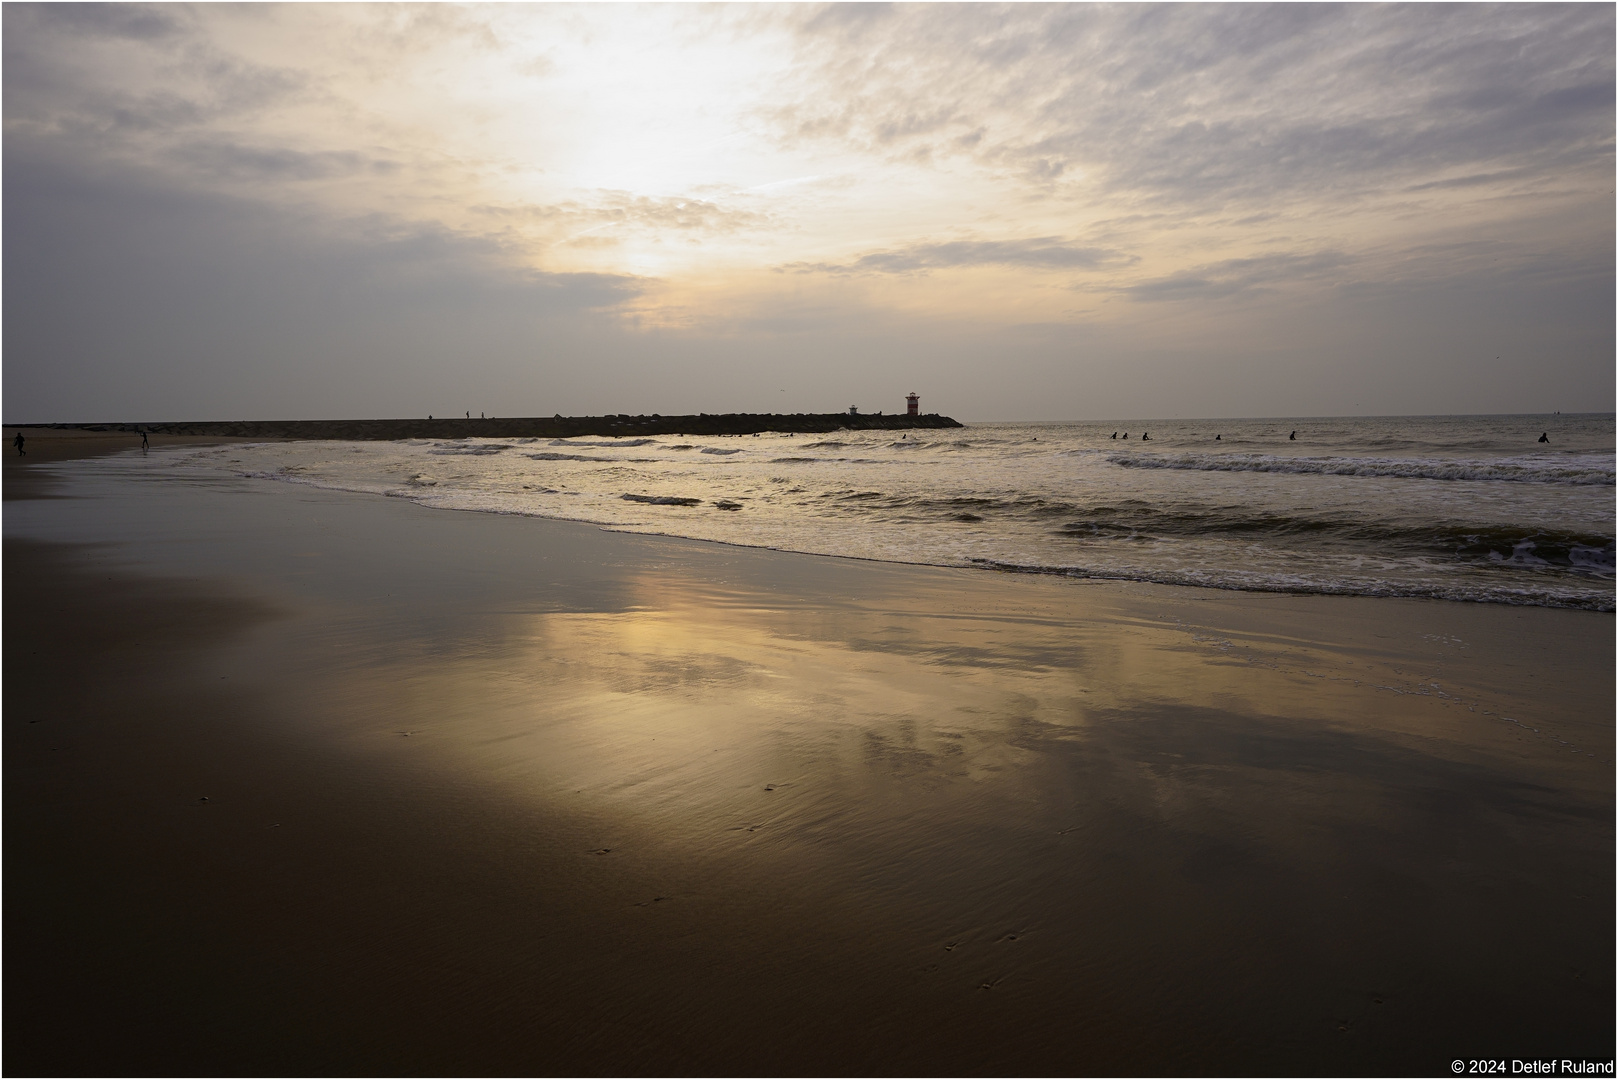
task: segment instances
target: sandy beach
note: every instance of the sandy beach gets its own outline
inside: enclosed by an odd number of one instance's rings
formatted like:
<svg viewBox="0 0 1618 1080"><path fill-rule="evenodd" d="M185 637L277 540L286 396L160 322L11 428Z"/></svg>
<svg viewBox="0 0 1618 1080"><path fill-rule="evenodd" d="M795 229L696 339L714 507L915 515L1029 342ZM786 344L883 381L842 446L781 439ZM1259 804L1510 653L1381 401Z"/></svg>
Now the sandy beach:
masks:
<svg viewBox="0 0 1618 1080"><path fill-rule="evenodd" d="M70 460L85 450L30 437L28 463L5 459L6 1072L13 1074L1449 1074L1452 1059L1614 1056L1614 623L1611 614L1435 601L1257 594L862 562L605 531L585 524L443 510L260 480L131 480Z"/></svg>

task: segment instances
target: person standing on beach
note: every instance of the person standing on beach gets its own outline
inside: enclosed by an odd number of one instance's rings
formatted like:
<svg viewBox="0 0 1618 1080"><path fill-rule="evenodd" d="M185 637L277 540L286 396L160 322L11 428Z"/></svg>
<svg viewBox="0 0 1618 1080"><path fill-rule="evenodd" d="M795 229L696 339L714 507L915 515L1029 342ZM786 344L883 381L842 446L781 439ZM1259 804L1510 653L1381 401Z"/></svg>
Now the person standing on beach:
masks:
<svg viewBox="0 0 1618 1080"><path fill-rule="evenodd" d="M24 448L25 440L21 432L17 432L14 437L13 444L17 450L20 456L26 456L26 452Z"/></svg>
<svg viewBox="0 0 1618 1080"><path fill-rule="evenodd" d="M147 451L149 447L148 437L146 431L142 430L140 432L142 441L141 446L143 453Z"/></svg>

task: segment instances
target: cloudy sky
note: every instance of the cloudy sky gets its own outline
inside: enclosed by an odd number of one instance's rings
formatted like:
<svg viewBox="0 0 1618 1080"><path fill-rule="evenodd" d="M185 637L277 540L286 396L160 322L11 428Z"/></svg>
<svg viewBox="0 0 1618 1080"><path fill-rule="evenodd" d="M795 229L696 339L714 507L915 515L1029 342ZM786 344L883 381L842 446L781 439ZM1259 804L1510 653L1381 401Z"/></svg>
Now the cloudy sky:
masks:
<svg viewBox="0 0 1618 1080"><path fill-rule="evenodd" d="M4 4L4 416L7 421L655 412L896 410L914 389L927 409L977 420L1612 410L1614 401L1614 7L1610 4L1498 6L658 6L44 5Z"/></svg>

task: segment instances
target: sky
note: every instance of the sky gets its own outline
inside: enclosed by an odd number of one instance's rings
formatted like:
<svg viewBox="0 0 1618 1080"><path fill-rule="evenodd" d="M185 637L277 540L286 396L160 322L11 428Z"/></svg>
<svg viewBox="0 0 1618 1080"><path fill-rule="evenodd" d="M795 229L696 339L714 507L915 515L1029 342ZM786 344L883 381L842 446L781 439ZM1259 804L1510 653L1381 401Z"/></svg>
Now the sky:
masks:
<svg viewBox="0 0 1618 1080"><path fill-rule="evenodd" d="M9 422L774 411L900 410L912 390L927 410L976 421L1614 410L1614 5L1058 5L3 5L3 10L3 417Z"/></svg>

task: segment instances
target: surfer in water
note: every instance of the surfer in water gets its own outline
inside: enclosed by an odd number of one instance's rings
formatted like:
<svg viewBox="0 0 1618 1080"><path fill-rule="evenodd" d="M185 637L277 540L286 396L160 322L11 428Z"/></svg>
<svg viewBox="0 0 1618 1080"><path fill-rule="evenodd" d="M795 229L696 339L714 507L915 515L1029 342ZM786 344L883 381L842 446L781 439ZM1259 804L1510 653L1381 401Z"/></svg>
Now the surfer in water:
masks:
<svg viewBox="0 0 1618 1080"><path fill-rule="evenodd" d="M1537 442L1540 443L1549 443L1548 433L1542 433Z"/></svg>
<svg viewBox="0 0 1618 1080"><path fill-rule="evenodd" d="M1296 430L1293 430L1289 436L1289 440L1296 440Z"/></svg>
<svg viewBox="0 0 1618 1080"><path fill-rule="evenodd" d="M1142 441L1149 441L1149 432L1143 433L1142 437Z"/></svg>

